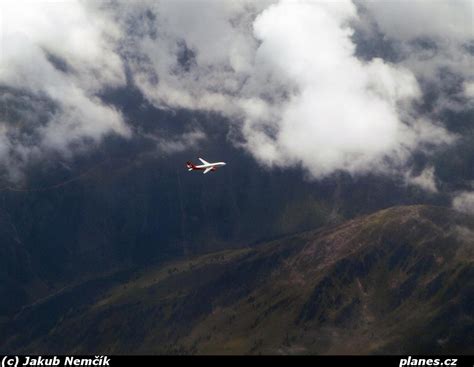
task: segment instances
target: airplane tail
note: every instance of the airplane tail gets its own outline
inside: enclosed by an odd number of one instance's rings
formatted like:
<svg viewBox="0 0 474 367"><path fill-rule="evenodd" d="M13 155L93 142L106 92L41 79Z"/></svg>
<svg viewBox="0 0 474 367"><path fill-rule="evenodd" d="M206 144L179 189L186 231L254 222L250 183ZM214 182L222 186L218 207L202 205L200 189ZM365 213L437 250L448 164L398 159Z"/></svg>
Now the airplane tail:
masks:
<svg viewBox="0 0 474 367"><path fill-rule="evenodd" d="M196 166L190 161L189 160L186 164L186 165L188 169L188 171L192 171L192 170L196 169Z"/></svg>

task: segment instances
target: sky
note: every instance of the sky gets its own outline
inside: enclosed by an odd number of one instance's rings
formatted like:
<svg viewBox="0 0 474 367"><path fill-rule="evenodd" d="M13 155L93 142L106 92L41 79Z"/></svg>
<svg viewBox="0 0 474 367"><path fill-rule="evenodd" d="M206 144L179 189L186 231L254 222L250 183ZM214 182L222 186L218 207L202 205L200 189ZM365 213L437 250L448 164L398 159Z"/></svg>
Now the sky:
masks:
<svg viewBox="0 0 474 367"><path fill-rule="evenodd" d="M24 178L26 167L54 155L70 159L85 151L97 148L106 136L114 135L133 140L135 132L120 109L105 102L101 96L111 90L132 87L138 89L150 105L165 110L209 111L221 115L238 133L238 138L223 143L234 144L247 152L264 167L300 167L313 179L321 179L340 171L355 175L377 172L402 177L407 183L436 194L438 189L436 169L430 163L418 173L411 164L413 156L421 151L428 156L456 145L461 137L447 125L446 110L460 113L473 110L474 85L473 64L474 41L473 24L473 2L468 0L360 1L284 1L219 1L215 0L139 1L46 1L2 0L0 4L0 103L0 164L6 180L17 181ZM156 138L159 148L171 154L195 146L206 139L202 131L193 130L174 140ZM462 211L474 212L474 191L453 191L453 206Z"/></svg>

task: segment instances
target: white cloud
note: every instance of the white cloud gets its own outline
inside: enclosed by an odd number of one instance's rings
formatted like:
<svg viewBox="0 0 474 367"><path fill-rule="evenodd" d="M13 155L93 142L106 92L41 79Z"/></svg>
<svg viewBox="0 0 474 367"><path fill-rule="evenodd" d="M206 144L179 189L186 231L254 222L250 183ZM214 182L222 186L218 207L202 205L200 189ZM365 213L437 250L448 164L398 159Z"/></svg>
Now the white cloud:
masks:
<svg viewBox="0 0 474 367"><path fill-rule="evenodd" d="M206 139L206 135L200 130L196 129L192 129L183 133L182 135L176 138L165 138L148 134L143 135L155 141L159 150L168 154L172 154L180 152L190 148L195 148L199 146L200 142Z"/></svg>
<svg viewBox="0 0 474 367"><path fill-rule="evenodd" d="M356 16L356 9L351 2L337 2L333 9L331 3L307 2L296 5L291 2L282 2L262 13L254 23L255 36L262 42L256 54L275 77L290 80L295 84L295 92L284 102L272 107L278 109L278 117L272 121L278 128L274 137L267 137L266 143L274 146L273 150L261 146L262 142L258 137L257 146L251 144L256 132L250 131L248 135L250 149L257 152L266 149L266 156L259 157L270 164L283 165L299 162L318 178L339 169L356 172L379 167L386 154L403 155L403 143L412 132L400 119L397 110L399 104L418 97L419 93L416 81L408 71L389 65L378 58L367 64L354 57L355 46L350 38L352 31L347 25L349 20ZM275 152L274 156L268 156L269 151Z"/></svg>
<svg viewBox="0 0 474 367"><path fill-rule="evenodd" d="M154 105L161 108L174 107L223 111L232 109L234 97L239 91L252 66L253 58L257 43L251 32L251 23L254 16L268 5L268 1L253 2L249 1L144 1L132 6L124 1L113 13L124 28L133 23L132 31L127 34L124 50L133 72L134 82ZM181 65L179 61L185 52L192 53L188 67Z"/></svg>
<svg viewBox="0 0 474 367"><path fill-rule="evenodd" d="M125 85L125 77L121 59L114 50L121 31L107 18L102 16L92 3L83 3L76 1L47 2L43 1L19 1L3 1L0 5L0 85L19 96L23 95L36 96L39 109L43 109L45 105L50 105L48 121L40 122L33 109L29 115L18 121L7 121L8 117L0 121L3 133L0 161L7 162L14 160L18 166L34 157L39 158L38 153L53 150L66 154L70 153L72 143L81 145L84 138L98 142L106 134L112 132L124 135L130 135L120 113L113 108L104 104L95 95L106 88ZM23 128L28 125L28 132Z"/></svg>
<svg viewBox="0 0 474 367"><path fill-rule="evenodd" d="M405 67L390 64L381 59L365 62L354 56L355 48L349 23L357 17L357 7L350 1L327 2L321 1L281 1L277 3L227 2L210 1L206 2L178 2L142 3L153 15L150 22L141 22L142 29L128 41L127 53L133 66L136 83L150 101L158 106L211 110L218 111L235 121L241 121L245 147L263 164L280 166L301 165L316 177L322 177L340 169L354 173L372 170L386 170L403 163L412 151L424 143L440 144L450 142L453 138L441 127L412 113L411 103L420 97L419 86L412 72ZM185 46L193 53L185 70L178 59ZM133 14L122 9L119 18L122 24L141 13L135 7Z"/></svg>
<svg viewBox="0 0 474 367"><path fill-rule="evenodd" d="M435 170L433 166L431 166L424 169L421 173L416 176L408 172L405 177L407 183L413 185L417 186L429 192L434 193L438 192L436 181Z"/></svg>
<svg viewBox="0 0 474 367"><path fill-rule="evenodd" d="M473 36L473 5L472 0L460 0L440 1L413 0L409 1L365 1L360 3L369 9L373 14L383 33L390 37L404 41L408 41L419 38L435 38L440 40L455 41L461 43Z"/></svg>
<svg viewBox="0 0 474 367"><path fill-rule="evenodd" d="M470 0L432 1L415 0L411 1L360 1L360 5L368 9L384 38L395 42L400 64L410 69L418 79L428 83L430 88L441 94L432 112L441 112L445 109L458 109L462 108L456 100L463 95L453 93L453 85L468 78L472 78L473 59L472 48L474 41L474 3Z"/></svg>
<svg viewBox="0 0 474 367"><path fill-rule="evenodd" d="M435 40L437 47L434 56L418 53L394 64L380 58L365 61L355 56L354 23L361 22L356 5L351 1L250 1L153 1L101 3L72 1L64 2L5 2L2 8L2 58L0 62L0 83L52 101L58 107L47 121L36 126L35 133L40 142L34 148L69 151L71 144L86 138L98 141L107 133L129 134L121 114L95 97L102 90L125 85L124 62L129 66L133 81L150 103L160 108L182 108L218 111L241 129L244 141L239 143L266 166L300 165L315 177L324 177L339 169L354 173L373 171L399 171L414 150L452 143L454 139L439 123L419 114L412 106L423 97L417 80L448 64L462 78L466 77L469 60L461 50L471 36L467 1L454 6L449 3L396 2L379 5L372 2L364 4L385 36L400 42L400 52L413 49L412 41L425 37ZM17 127L3 123L3 161L24 157L32 145L11 137L18 136ZM184 144L194 144L199 140L185 136L177 141L160 144L165 147L181 150ZM465 84L465 94L469 95L469 84Z"/></svg>
<svg viewBox="0 0 474 367"><path fill-rule="evenodd" d="M466 97L466 98L473 99L474 99L474 82L467 82L467 81L463 83L463 91Z"/></svg>
<svg viewBox="0 0 474 367"><path fill-rule="evenodd" d="M458 193L454 198L453 197L452 204L453 208L459 211L464 212L470 214L474 214L474 192L470 191L466 191Z"/></svg>

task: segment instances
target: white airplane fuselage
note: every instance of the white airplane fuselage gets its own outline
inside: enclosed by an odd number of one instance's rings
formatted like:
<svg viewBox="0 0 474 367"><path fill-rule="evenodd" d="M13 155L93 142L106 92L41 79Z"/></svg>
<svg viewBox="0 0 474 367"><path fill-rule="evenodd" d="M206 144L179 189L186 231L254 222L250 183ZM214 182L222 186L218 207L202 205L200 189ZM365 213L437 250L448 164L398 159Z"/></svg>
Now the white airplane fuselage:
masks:
<svg viewBox="0 0 474 367"><path fill-rule="evenodd" d="M204 172L203 173L205 174L211 171L215 171L220 167L224 166L227 164L224 162L208 162L201 158L198 159L203 163L199 165L196 165L191 162L189 160L186 165L187 165L188 171L199 170L203 170Z"/></svg>

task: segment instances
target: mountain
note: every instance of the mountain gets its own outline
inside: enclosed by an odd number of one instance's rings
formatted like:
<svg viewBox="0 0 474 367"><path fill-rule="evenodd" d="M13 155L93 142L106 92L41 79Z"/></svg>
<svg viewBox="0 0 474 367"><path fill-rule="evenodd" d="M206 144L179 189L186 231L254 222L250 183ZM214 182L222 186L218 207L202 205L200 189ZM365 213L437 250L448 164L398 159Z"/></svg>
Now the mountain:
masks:
<svg viewBox="0 0 474 367"><path fill-rule="evenodd" d="M240 247L285 235L337 223L390 206L414 204L450 205L451 196L443 194L434 194L406 184L405 179L380 174L350 175L342 171L320 180L311 179L301 168L269 169L259 164L244 150L229 141L232 130L230 123L215 114L198 114L187 111L164 111L149 107L140 108L144 102L139 95L128 92L114 96L114 105L124 107L131 121L148 122L132 127L138 131L132 140L107 137L101 145L69 159L54 157L29 167L23 181L13 183L0 180L0 318L9 318L24 306L68 286L115 272L158 262L168 262L212 252ZM201 131L206 138L200 144L180 151L166 152L159 148L160 142L179 141L188 131ZM227 166L212 175L186 171L185 162L198 156L211 160L229 162Z"/></svg>
<svg viewBox="0 0 474 367"><path fill-rule="evenodd" d="M157 266L151 265L136 271L120 272L67 287L59 292L26 307L13 318L0 325L1 350L7 353L136 353L245 354L296 354L315 353L319 354L454 353L474 353L474 218L441 207L429 206L399 206L386 209L336 225L284 237L250 247L215 252Z"/></svg>

